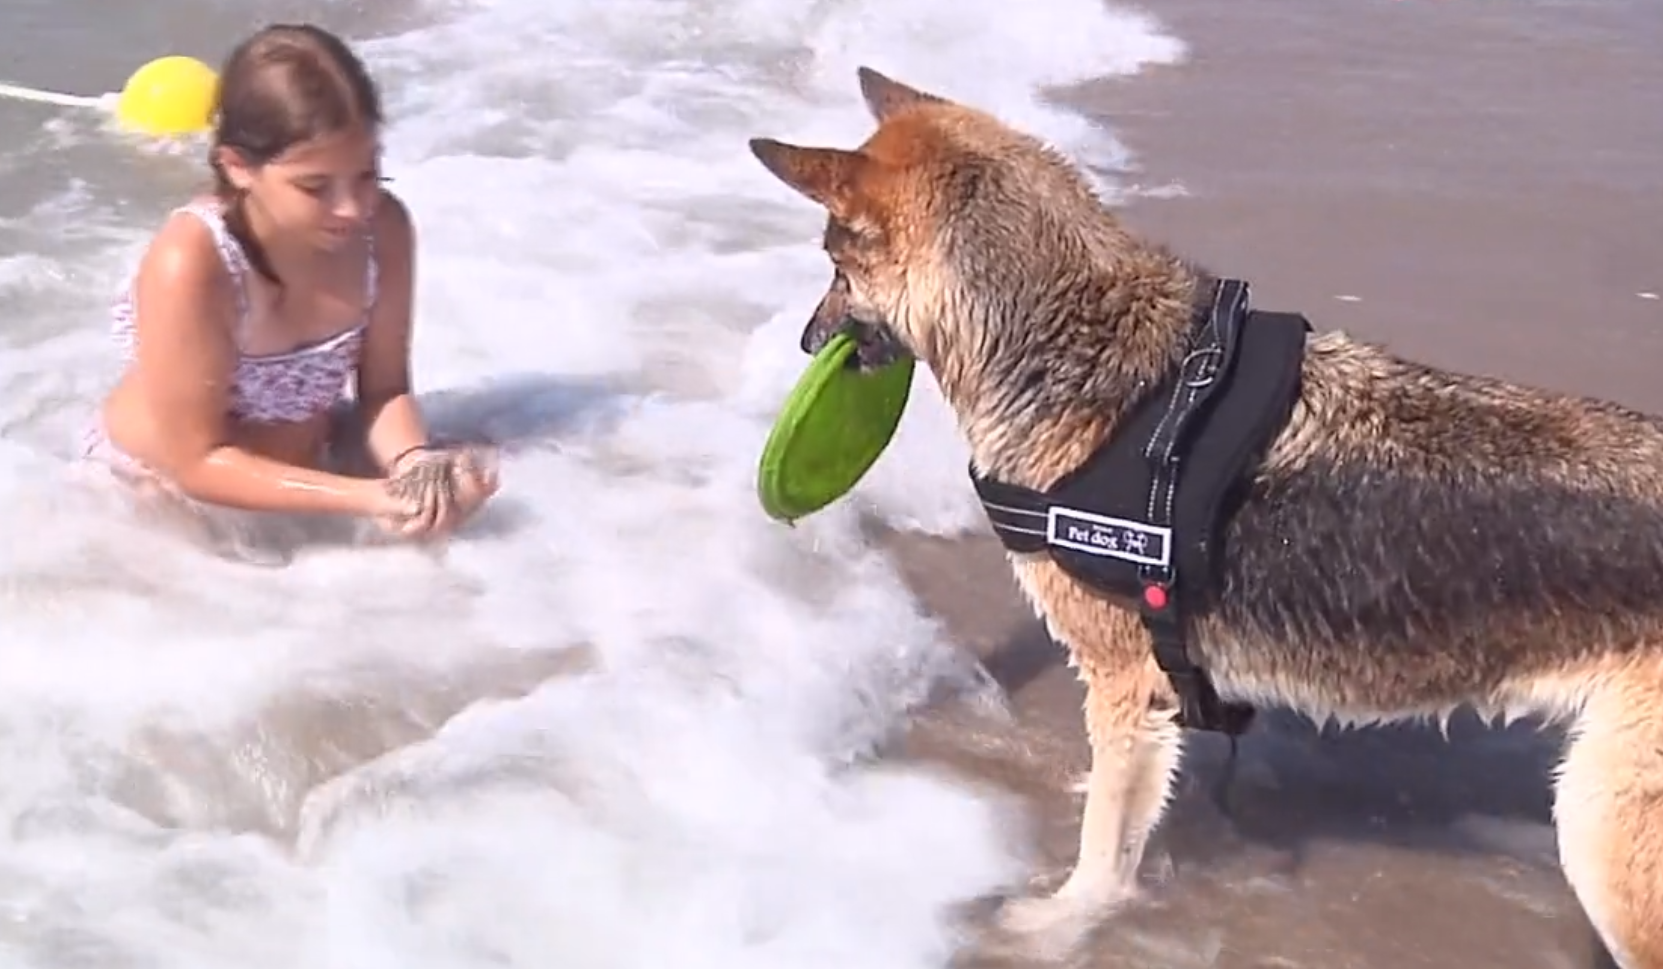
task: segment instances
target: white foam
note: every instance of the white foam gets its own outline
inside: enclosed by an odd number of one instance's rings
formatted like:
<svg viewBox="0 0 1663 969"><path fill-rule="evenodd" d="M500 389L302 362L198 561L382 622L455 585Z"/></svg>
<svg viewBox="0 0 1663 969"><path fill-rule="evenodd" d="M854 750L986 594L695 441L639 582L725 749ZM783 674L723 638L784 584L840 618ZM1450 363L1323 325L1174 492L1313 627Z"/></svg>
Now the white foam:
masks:
<svg viewBox="0 0 1663 969"><path fill-rule="evenodd" d="M112 372L101 309L157 209L131 214L92 183L0 227L39 244L0 261L0 298L29 312L0 338L0 613L0 943L9 965L330 966L941 966L954 942L945 908L1021 876L1022 832L994 798L921 772L859 764L942 679L968 678L960 657L856 528L861 508L900 526L947 533L975 523L958 436L926 376L896 443L854 498L789 530L763 517L753 495L754 461L777 403L805 362L795 342L829 272L815 244L821 215L770 177L744 148L751 135L851 145L870 130L853 77L857 63L981 104L1103 166L1121 159L1110 135L1040 101L1036 91L1182 54L1146 20L1082 0L1015 6L990 0L650 0L555 3L501 0L365 46L394 110L388 164L422 234L415 371L439 423L509 438L502 499L475 535L436 558L416 550L311 542L283 569L217 559L69 472L67 443Z"/></svg>

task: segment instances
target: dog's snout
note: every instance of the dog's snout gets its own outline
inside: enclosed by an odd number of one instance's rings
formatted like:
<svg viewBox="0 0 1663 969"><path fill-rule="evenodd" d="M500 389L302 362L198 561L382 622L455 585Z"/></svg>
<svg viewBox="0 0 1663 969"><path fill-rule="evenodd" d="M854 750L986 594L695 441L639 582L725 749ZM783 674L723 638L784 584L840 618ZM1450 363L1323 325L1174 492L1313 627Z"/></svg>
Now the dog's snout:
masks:
<svg viewBox="0 0 1663 969"><path fill-rule="evenodd" d="M802 351L810 355L817 354L830 340L834 335L847 329L851 321L846 317L834 326L823 325L817 316L806 325L800 337L800 346Z"/></svg>
<svg viewBox="0 0 1663 969"><path fill-rule="evenodd" d="M838 272L819 303L801 336L800 343L801 349L808 354L817 354L834 335L849 328L852 324L848 280L842 273Z"/></svg>
<svg viewBox="0 0 1663 969"><path fill-rule="evenodd" d="M868 320L856 313L851 301L848 279L839 271L800 336L799 344L802 352L817 355L836 334L847 333L853 338L857 351L848 365L866 370L886 365L901 357L906 351L889 326L885 322Z"/></svg>

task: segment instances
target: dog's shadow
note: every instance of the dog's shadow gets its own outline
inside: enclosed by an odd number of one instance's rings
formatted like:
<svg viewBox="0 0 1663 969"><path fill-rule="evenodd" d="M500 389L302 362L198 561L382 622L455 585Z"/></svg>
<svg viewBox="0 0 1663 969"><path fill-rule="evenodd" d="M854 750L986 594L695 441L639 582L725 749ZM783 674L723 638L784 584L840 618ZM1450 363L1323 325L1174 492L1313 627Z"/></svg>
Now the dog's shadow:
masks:
<svg viewBox="0 0 1663 969"><path fill-rule="evenodd" d="M1319 839L1359 837L1394 845L1427 848L1427 832L1458 830L1464 820L1476 817L1548 826L1552 819L1549 777L1562 748L1563 732L1527 722L1492 728L1464 710L1451 718L1447 737L1433 725L1398 724L1349 730L1320 728L1297 714L1274 709L1260 711L1250 732L1239 740L1234 765L1230 761L1228 740L1216 734L1188 733L1184 758L1184 782L1169 822L1212 824L1221 809L1243 839L1298 854L1301 845ZM1009 695L1017 695L1064 664L1065 651L1037 624L1026 624L981 661L988 674ZM1473 844L1473 838L1452 837L1437 848L1490 851L1493 844Z"/></svg>
<svg viewBox="0 0 1663 969"><path fill-rule="evenodd" d="M1176 868L1194 871L1252 853L1251 867L1276 857L1271 874L1299 875L1317 851L1340 845L1383 847L1421 855L1473 860L1475 884L1514 886L1525 914L1550 911L1578 920L1556 933L1563 946L1582 948L1588 969L1617 969L1587 923L1562 880L1553 825L1552 774L1565 746L1565 730L1528 721L1497 727L1464 710L1450 719L1447 733L1433 725L1397 724L1350 730L1320 727L1296 714L1270 709L1238 744L1236 763L1231 766L1227 739L1214 735L1192 737L1185 758L1186 782L1160 835L1161 848ZM1516 881L1525 870L1537 873L1530 881ZM1332 883L1333 875L1318 875L1317 883Z"/></svg>
<svg viewBox="0 0 1663 969"><path fill-rule="evenodd" d="M1409 849L1464 854L1504 853L1547 866L1553 865L1550 775L1562 743L1561 732L1528 723L1492 728L1465 711L1453 716L1447 734L1433 725L1395 724L1352 730L1319 727L1303 717L1280 710L1264 710L1253 730L1239 740L1235 764L1230 763L1228 740L1217 736L1192 736L1186 753L1187 797L1174 808L1175 829L1190 823L1211 824L1222 813L1242 841L1283 851L1298 868L1309 845L1319 841L1362 841Z"/></svg>

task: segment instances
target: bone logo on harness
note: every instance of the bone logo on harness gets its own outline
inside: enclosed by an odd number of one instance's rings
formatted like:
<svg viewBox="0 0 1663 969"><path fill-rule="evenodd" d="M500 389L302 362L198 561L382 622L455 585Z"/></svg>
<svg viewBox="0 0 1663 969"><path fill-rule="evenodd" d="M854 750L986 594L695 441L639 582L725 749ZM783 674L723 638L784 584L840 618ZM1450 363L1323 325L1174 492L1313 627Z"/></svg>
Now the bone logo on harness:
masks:
<svg viewBox="0 0 1663 969"><path fill-rule="evenodd" d="M1110 517L1061 506L1052 506L1047 513L1047 542L1051 545L1089 554L1146 565L1166 567L1171 562L1171 529L1121 518Z"/></svg>

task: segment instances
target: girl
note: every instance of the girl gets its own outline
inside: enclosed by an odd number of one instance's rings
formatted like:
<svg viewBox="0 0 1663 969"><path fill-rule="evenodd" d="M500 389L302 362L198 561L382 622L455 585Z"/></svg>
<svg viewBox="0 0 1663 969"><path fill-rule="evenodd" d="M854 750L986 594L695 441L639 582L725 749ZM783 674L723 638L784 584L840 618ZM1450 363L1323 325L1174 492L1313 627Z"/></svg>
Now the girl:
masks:
<svg viewBox="0 0 1663 969"><path fill-rule="evenodd" d="M340 39L317 27L280 25L261 30L234 49L222 68L210 158L216 191L174 212L155 236L115 311L115 332L126 353L126 370L104 403L92 448L117 468L201 503L257 511L321 512L372 518L393 534L412 537L444 535L467 519L497 488L494 471L472 451L433 447L411 394L409 368L415 232L405 206L381 185L378 136L382 120L378 92L361 63ZM325 459L349 377L368 456L386 477L354 478L326 470Z"/></svg>

